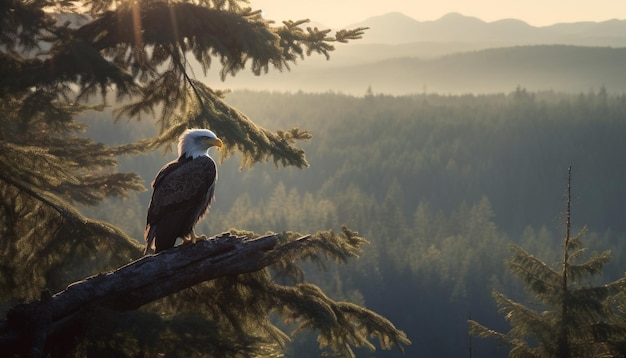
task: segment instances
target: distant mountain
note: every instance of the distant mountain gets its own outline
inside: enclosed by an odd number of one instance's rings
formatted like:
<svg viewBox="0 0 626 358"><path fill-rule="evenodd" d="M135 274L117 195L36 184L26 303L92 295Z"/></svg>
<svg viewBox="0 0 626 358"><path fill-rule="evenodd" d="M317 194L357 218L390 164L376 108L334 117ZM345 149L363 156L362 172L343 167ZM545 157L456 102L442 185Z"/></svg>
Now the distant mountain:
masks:
<svg viewBox="0 0 626 358"><path fill-rule="evenodd" d="M454 54L428 59L409 57L396 58L369 63L363 62L344 66L294 67L292 71L283 73L274 71L264 76L258 77L245 73L241 73L221 84L211 81L213 85L234 89L246 88L260 90L320 92L330 91L361 95L371 86L374 93L383 93L395 95L426 92L437 93L482 93L511 92L518 86L534 91L554 91L574 93L597 91L604 87L610 92L626 93L626 48L590 47L555 45L539 45L488 49Z"/></svg>
<svg viewBox="0 0 626 358"><path fill-rule="evenodd" d="M506 19L490 22L456 13L450 13L434 21L419 21L400 13L396 12L370 18L345 28L368 27L363 39L344 44L338 44L331 54L331 61L326 61L324 56L311 56L300 62L289 71L281 72L271 69L266 76L254 76L248 71L243 71L223 82L219 78L219 70L215 68L204 81L217 88L287 91L323 92L331 91L362 96L370 86L373 92L397 95L422 92L449 93L482 93L509 92L520 86L532 91L550 90L574 93L586 92L604 87L611 92L626 93L626 20L611 20L600 22L561 23L543 27L535 27L517 19ZM72 15L61 15L59 21L71 21L75 26L80 19ZM195 74L203 73L202 69L195 62ZM324 27L316 22L304 25Z"/></svg>
<svg viewBox="0 0 626 358"><path fill-rule="evenodd" d="M346 27L370 27L360 43L397 44L403 44L417 42L463 42L491 44L491 47L502 46L548 44L562 44L592 46L626 46L626 20L611 20L597 23L589 22L558 24L542 27L534 27L522 21L513 19L507 19L491 22L486 22L477 18L466 16L456 13L451 13L433 21L419 21L400 13L389 13L384 15L373 17Z"/></svg>
<svg viewBox="0 0 626 358"><path fill-rule="evenodd" d="M363 39L345 45L340 44L332 54L330 62L321 57L311 57L299 63L295 71L328 70L332 67L341 67L353 65L363 65L401 58L414 57L426 60L457 53L470 52L493 48L503 48L519 46L554 45L567 45L593 47L626 47L626 20L612 20L601 22L562 23L544 27L534 27L522 21L514 19L505 19L488 23L475 17L470 17L455 13L448 14L437 20L420 22L401 13L390 13L385 15L369 18L363 22L347 26L347 28L368 27Z"/></svg>
<svg viewBox="0 0 626 358"><path fill-rule="evenodd" d="M221 84L217 76L207 80L215 86L235 89L244 88L262 90L319 92L331 91L362 95L370 86L375 93L402 94L421 92L452 93L482 93L509 92L520 86L533 91L551 90L574 93L586 92L604 87L611 92L626 93L626 20L610 20L602 22L561 23L542 27L534 27L520 20L508 19L490 22L452 12L434 21L419 21L397 12L370 18L345 28L368 27L363 39L345 44L339 44L328 62L321 56L314 56L298 63L290 72L271 71L267 76L256 77L243 72Z"/></svg>

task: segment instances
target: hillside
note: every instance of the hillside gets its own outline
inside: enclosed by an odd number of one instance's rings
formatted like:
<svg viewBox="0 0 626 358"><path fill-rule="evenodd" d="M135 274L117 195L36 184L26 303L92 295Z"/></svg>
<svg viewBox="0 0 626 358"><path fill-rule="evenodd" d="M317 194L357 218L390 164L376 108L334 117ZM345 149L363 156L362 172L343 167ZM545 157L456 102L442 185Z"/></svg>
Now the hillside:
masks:
<svg viewBox="0 0 626 358"><path fill-rule="evenodd" d="M603 88L614 93L626 92L626 72L622 69L626 59L626 20L612 20L601 22L562 23L543 27L535 27L516 19L506 19L490 22L452 12L434 21L418 21L400 13L389 13L347 26L347 28L368 27L363 38L348 45L338 44L329 61L322 56L312 56L300 61L288 71L280 72L271 68L267 75L259 77L246 70L222 82L217 71L209 71L209 76L203 80L217 88L282 91L331 92L362 95L370 88L376 93L399 95L419 93L489 93L508 92L519 86L532 91L551 90L572 93L586 92ZM76 17L60 15L60 21L78 22ZM192 63L195 74L202 75L203 69ZM325 26L310 22L307 26Z"/></svg>
<svg viewBox="0 0 626 358"><path fill-rule="evenodd" d="M359 23L353 24L347 27L371 27L362 43L375 43L398 44L416 42L459 42L491 44L493 46L531 45L544 44L560 44L590 46L626 46L626 20L612 20L601 22L583 22L562 24L540 27L532 26L520 20L514 19L504 19L492 22L486 22L478 18L466 16L456 13L451 13L433 21L418 21L400 13L391 13L370 18Z"/></svg>
<svg viewBox="0 0 626 358"><path fill-rule="evenodd" d="M541 27L535 27L517 19L506 19L490 22L452 12L434 21L419 21L400 13L388 13L350 25L345 28L365 27L369 28L361 40L347 46L339 43L329 62L319 56L307 58L289 71L281 72L271 70L268 76L258 77L246 72L222 82L217 75L207 78L207 82L222 88L282 91L333 92L363 95L370 86L374 92L396 95L418 93L493 93L510 91L519 86L535 91L551 90L576 93L605 88L612 92L622 93L626 91L625 73L622 65L626 63L623 49L626 45L626 20L612 20L601 22L564 23Z"/></svg>
<svg viewBox="0 0 626 358"><path fill-rule="evenodd" d="M284 91L324 92L329 91L361 95L370 87L375 92L395 95L417 93L487 93L508 92L519 86L534 91L554 91L574 93L597 91L604 87L612 93L626 93L626 72L623 67L626 62L626 48L588 47L557 45L537 45L487 49L453 54L432 58L402 57L384 60L374 55L369 63L361 57L351 65L317 66L304 63L290 72L270 72L267 76L257 77L247 73L241 73L235 78L229 78L222 84L217 77L207 79L212 83L232 89L246 89ZM387 49L382 45L378 45L380 50ZM359 56L367 56L365 51Z"/></svg>
<svg viewBox="0 0 626 358"><path fill-rule="evenodd" d="M572 95L553 93L534 93L519 89L508 94L448 96L431 94L404 96L375 95L362 98L329 93L319 94L236 91L226 96L226 101L246 114L258 124L269 129L286 129L295 126L312 131L313 141L302 144L311 167L307 169L283 168L277 169L271 164L260 164L251 169L240 170L238 158L230 158L220 165L220 179L229 178L219 188L219 197L212 210L227 212L244 191L254 203L266 201L279 182L303 192L318 193L329 200L356 184L375 201L382 201L394 182L404 188L403 211L408 219L419 201L427 202L439 211L451 212L463 201L476 202L485 194L499 214L496 223L513 236L527 226L560 225L552 221L562 209L562 180L566 166L573 162L576 172L577 194L581 199L579 210L586 223L598 230L626 231L626 225L618 209L611 210L608 204L617 205L626 194L621 183L626 181L626 170L615 163L616 155L626 150L624 140L626 105L623 96L614 96L603 92ZM109 112L88 115L89 130L86 134L106 143L115 144L155 134L149 122L129 122L122 130L108 120ZM176 156L170 151L165 158L156 151L148 156L132 157L122 161L120 171L139 171L148 186L161 165ZM137 209L139 217L131 230L136 237L143 234L143 213L151 193L142 192ZM377 161L363 160L370 156ZM272 227L262 227L258 230L268 230ZM376 173L375 178L365 174ZM599 180L606 184L595 185Z"/></svg>
<svg viewBox="0 0 626 358"><path fill-rule="evenodd" d="M333 274L318 275L314 267L306 268L307 279L322 281L326 292L333 296L363 302L390 318L414 340L405 356L458 357L467 353L467 323L468 315L495 329L507 330L490 295L493 288L510 293L520 289L506 272L502 263L508 256L507 246L512 240L551 264L560 258L567 165L573 164L573 218L575 231L588 224L590 232L584 241L591 250L612 250L614 258L604 271L609 279L623 277L626 223L623 219L626 171L617 158L626 150L624 139L626 107L624 97L604 93L573 95L528 92L521 89L507 94L454 96L434 95L354 97L336 94L279 93L238 91L227 95L226 100L262 126L272 129L298 127L312 131L313 141L302 145L311 166L305 169L275 168L270 162L240 171L238 158L229 158L219 164L220 177L210 215L197 226L197 233L217 233L233 227L261 232L289 229L304 232L348 225L370 241L360 259L343 268L327 267ZM97 215L120 225L136 238L141 238L150 191L123 201L116 200L96 208ZM90 119L90 134L95 133L103 141L118 141L120 136L153 134L142 132L150 123L114 124L104 116ZM119 169L138 171L149 183L162 165L174 156L155 154L125 159ZM474 340L475 356L504 357L506 352L493 341ZM320 357L314 341L304 349L300 341L293 343L298 357ZM356 356L399 357L394 351Z"/></svg>

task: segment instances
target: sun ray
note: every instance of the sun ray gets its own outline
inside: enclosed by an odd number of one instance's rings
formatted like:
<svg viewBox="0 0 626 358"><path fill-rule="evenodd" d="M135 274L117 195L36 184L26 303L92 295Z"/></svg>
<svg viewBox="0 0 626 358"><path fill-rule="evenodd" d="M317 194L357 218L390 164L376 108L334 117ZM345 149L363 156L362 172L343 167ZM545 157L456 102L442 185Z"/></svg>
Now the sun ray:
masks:
<svg viewBox="0 0 626 358"><path fill-rule="evenodd" d="M172 32L174 36L174 40L177 41L179 40L178 25L175 10L176 9L172 6L169 7L170 16L172 27Z"/></svg>
<svg viewBox="0 0 626 358"><path fill-rule="evenodd" d="M134 1L132 6L133 26L135 45L138 48L144 48L143 39L141 17L141 12L140 7L138 1Z"/></svg>

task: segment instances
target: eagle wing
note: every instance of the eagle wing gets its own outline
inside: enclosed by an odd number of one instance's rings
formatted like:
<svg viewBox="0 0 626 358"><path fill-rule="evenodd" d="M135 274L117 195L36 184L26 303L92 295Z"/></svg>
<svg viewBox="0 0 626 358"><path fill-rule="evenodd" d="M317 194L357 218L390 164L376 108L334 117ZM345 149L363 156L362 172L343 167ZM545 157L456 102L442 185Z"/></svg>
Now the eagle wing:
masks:
<svg viewBox="0 0 626 358"><path fill-rule="evenodd" d="M209 156L203 156L194 159L182 160L170 163L161 170L153 183L153 194L148 210L146 231L147 251L155 244L157 252L174 246L177 237L184 237L190 234L194 226L206 213L213 199L217 174L215 162Z"/></svg>

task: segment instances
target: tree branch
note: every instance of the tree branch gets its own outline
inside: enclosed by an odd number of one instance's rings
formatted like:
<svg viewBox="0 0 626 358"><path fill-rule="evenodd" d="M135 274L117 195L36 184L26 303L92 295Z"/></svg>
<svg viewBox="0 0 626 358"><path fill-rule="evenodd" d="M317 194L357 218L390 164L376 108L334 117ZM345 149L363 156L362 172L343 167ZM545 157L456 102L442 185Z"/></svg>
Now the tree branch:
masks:
<svg viewBox="0 0 626 358"><path fill-rule="evenodd" d="M335 234L332 230L304 236L290 232L268 235L255 238L252 232L233 231L193 244L184 245L134 261L112 272L98 274L70 285L64 290L53 295L45 291L40 300L14 306L8 313L6 320L0 322L0 351L10 356L23 356L40 357L64 347L71 350L75 337L82 337L89 328L99 324L114 312L134 310L148 303L194 286L200 290L207 285L195 286L200 283L213 280L217 288L211 295L216 305L234 305L236 311L247 309L246 316L256 323L269 324L269 315L274 312L285 318L298 319L299 329L308 328L319 331L321 346L352 356L352 347L374 347L368 340L376 336L384 350L395 344L402 352L402 345L410 345L410 340L387 319L372 311L346 302L336 302L326 296L317 286L304 283L301 269L292 262L299 259L318 261L323 257L341 262L359 255L361 245L367 242L345 226L341 234ZM271 265L276 275L294 280L293 286L285 286L275 283L266 267ZM246 286L253 295L247 295L239 291ZM220 311L227 315L234 313L227 309Z"/></svg>
<svg viewBox="0 0 626 358"><path fill-rule="evenodd" d="M116 270L108 273L102 273L72 284L62 291L53 295L44 292L40 300L18 305L8 312L6 321L0 321L0 351L22 353L25 345L31 356L44 356L47 337L78 318L79 313L90 307L103 307L119 311L134 310L145 304L203 282L215 279L219 277L257 271L277 260L276 256L268 255L276 246L278 239L276 233L251 240L225 233L217 236L210 240L202 240L195 244L183 245L173 250L168 250L156 255L146 256Z"/></svg>

